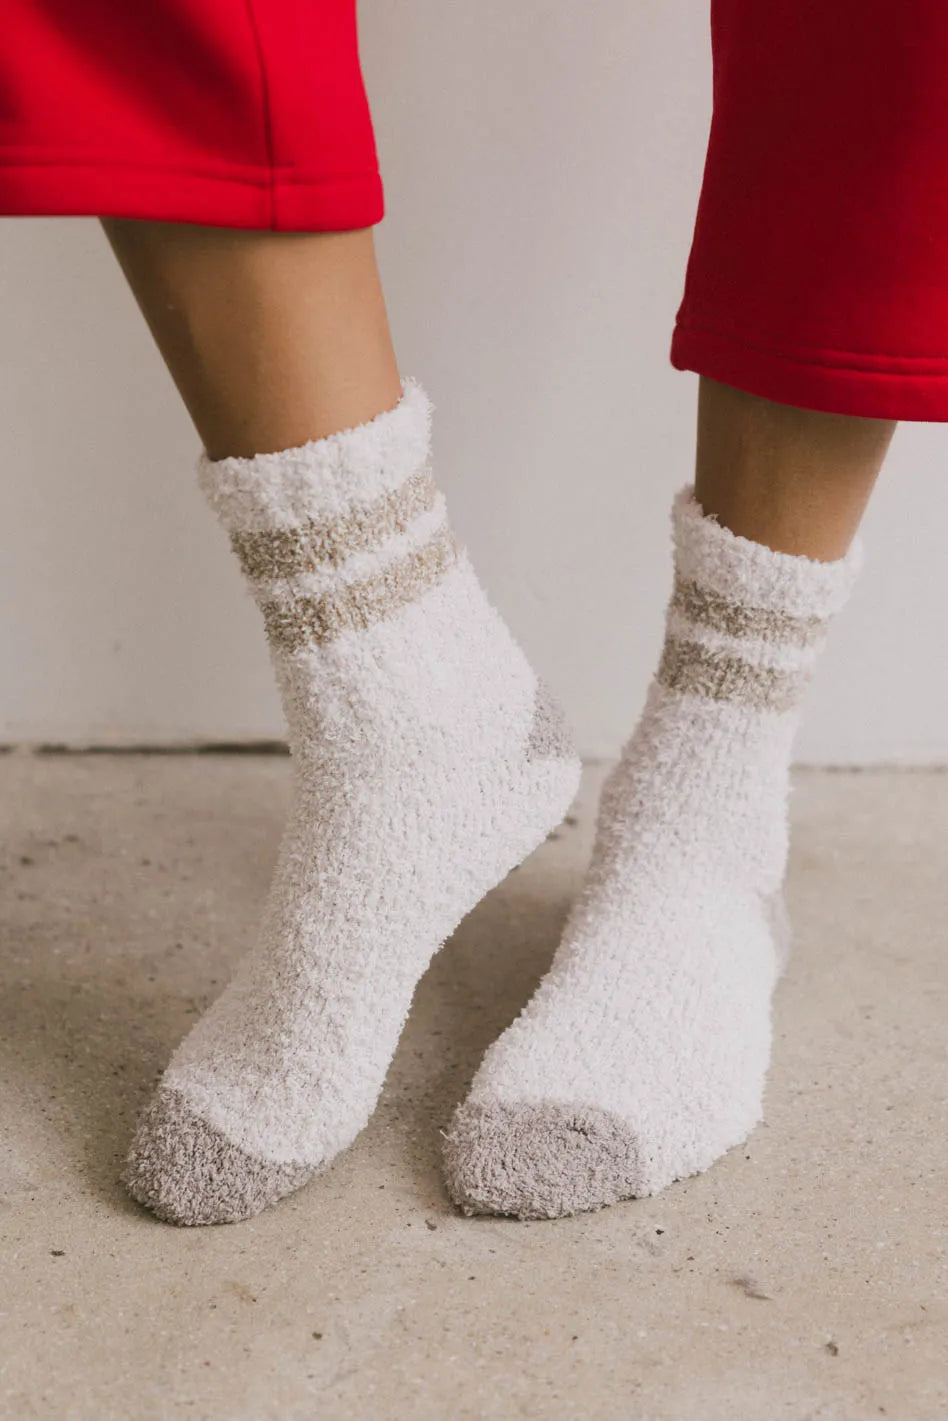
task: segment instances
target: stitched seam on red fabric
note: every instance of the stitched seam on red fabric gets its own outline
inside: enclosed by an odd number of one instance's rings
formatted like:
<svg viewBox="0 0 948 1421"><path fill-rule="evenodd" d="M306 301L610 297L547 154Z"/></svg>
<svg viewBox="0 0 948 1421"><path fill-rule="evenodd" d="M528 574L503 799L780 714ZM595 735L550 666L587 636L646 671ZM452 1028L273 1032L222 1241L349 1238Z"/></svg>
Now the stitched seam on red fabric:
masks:
<svg viewBox="0 0 948 1421"><path fill-rule="evenodd" d="M252 0L245 0L245 7L255 45L259 70L264 121L264 136L269 172L268 195L268 220L271 226L275 223L276 209L274 186L275 162L270 85L264 58L263 49Z"/></svg>
<svg viewBox="0 0 948 1421"><path fill-rule="evenodd" d="M873 358L925 362L948 361L948 355L911 355L882 351L855 351L832 347L823 347L810 354L791 354L783 349L758 344L724 327L705 326L690 319L679 320L675 324L684 331L692 331L741 345L747 349L795 364L819 365L829 369L851 369L859 373L887 376L896 372L874 371L869 367L856 365L846 366L818 359L820 352L839 355L852 360L861 355ZM946 378L938 374L930 378Z"/></svg>
<svg viewBox="0 0 948 1421"><path fill-rule="evenodd" d="M94 150L86 150L87 156L75 156L75 148L64 154L58 154L52 149L53 156L49 156L50 149L31 151L24 145L6 148L0 145L0 167L17 165L54 166L111 166L186 172L201 172L209 169L183 167L179 162L157 162L151 159L104 157ZM265 172L270 170L262 164L238 163L223 161L216 165L223 171L237 173L256 171ZM296 169L296 164L288 163L283 165L275 165L277 171Z"/></svg>
<svg viewBox="0 0 948 1421"><path fill-rule="evenodd" d="M8 159L0 149L0 175L4 167L35 168L92 168L115 172L165 173L195 178L204 181L226 182L257 186L266 185L271 179L270 171L263 172L259 178L237 173L215 173L209 170L190 169L175 165L165 165L136 162L117 163L112 160L38 159ZM285 172L282 167L274 170L280 183L290 183L309 186L327 186L378 179L377 167L363 172L344 173L326 177L310 177L288 164Z"/></svg>

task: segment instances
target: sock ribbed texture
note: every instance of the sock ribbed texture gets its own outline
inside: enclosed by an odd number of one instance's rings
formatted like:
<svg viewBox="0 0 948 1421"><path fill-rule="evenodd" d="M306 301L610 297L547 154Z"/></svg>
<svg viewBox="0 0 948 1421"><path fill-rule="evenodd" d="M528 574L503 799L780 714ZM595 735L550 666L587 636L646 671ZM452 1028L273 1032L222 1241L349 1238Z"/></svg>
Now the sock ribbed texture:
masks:
<svg viewBox="0 0 948 1421"><path fill-rule="evenodd" d="M225 526L263 614L288 723L294 770L294 799L256 949L242 961L233 981L179 1047L138 1127L124 1177L130 1192L162 1218L182 1225L246 1218L300 1185L354 1139L374 1107L418 980L433 954L477 901L537 846L563 816L578 786L578 764L557 709L487 599L447 523L444 503L428 468L430 406L418 385L406 383L400 405L364 426L281 453L200 463L199 483Z"/></svg>
<svg viewBox="0 0 948 1421"><path fill-rule="evenodd" d="M673 510L676 575L662 656L640 721L603 790L592 864L550 971L520 1016L489 1050L445 1142L446 1177L452 1197L467 1212L550 1218L657 1192L674 1180L702 1171L759 1123L770 1050L770 1002L785 948L781 888L786 863L788 774L799 703L832 617L845 601L861 560L859 541L841 561L827 564L779 553L731 533L701 511L690 487L679 492Z"/></svg>

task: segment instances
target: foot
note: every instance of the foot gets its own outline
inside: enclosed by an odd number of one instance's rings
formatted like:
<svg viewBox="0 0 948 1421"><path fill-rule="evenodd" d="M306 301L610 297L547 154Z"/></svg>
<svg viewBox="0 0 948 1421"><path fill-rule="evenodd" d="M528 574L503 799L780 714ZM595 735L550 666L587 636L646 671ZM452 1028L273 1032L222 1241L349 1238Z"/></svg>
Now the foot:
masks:
<svg viewBox="0 0 948 1421"><path fill-rule="evenodd" d="M784 950L781 886L785 866L788 771L798 703L832 615L844 600L858 564L858 546L840 563L819 563L770 551L735 535L705 517L686 489L675 503L676 588L669 610L665 649L642 719L603 792L592 865L550 971L518 1020L489 1049L445 1142L448 1191L464 1211L547 1219L650 1194L703 1169L747 1136L759 1120L770 1051L770 1005Z"/></svg>
<svg viewBox="0 0 948 1421"><path fill-rule="evenodd" d="M295 773L295 804L284 838L257 948L241 964L234 980L178 1049L137 1129L125 1175L130 1193L162 1218L181 1225L245 1219L306 1182L350 1143L367 1122L376 1102L416 986L431 957L480 898L536 847L563 816L577 788L579 767L558 711L487 599L446 524L444 502L427 473L428 405L419 389L410 385L400 405L365 427L277 455L203 463L201 482L227 526L265 617L289 723Z"/></svg>

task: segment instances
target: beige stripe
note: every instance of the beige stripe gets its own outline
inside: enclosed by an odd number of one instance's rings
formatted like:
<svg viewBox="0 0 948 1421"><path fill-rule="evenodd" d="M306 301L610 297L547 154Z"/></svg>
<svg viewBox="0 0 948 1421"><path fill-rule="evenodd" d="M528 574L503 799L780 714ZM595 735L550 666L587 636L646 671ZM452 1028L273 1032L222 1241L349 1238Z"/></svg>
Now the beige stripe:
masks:
<svg viewBox="0 0 948 1421"><path fill-rule="evenodd" d="M355 507L336 521L320 523L310 518L303 526L262 531L232 533L231 541L245 574L254 581L289 578L314 569L321 563L337 565L353 553L376 547L388 537L406 530L410 523L434 504L436 488L431 471L423 468L397 488L387 492L369 504Z"/></svg>
<svg viewBox="0 0 948 1421"><path fill-rule="evenodd" d="M791 644L803 648L816 644L828 632L828 620L817 617L797 617L777 611L746 606L703 588L698 583L680 577L676 578L672 607L692 622L734 638L756 638L766 643Z"/></svg>
<svg viewBox="0 0 948 1421"><path fill-rule="evenodd" d="M733 702L752 709L786 712L798 703L808 679L808 674L802 671L793 673L751 664L736 656L710 650L697 642L671 638L665 643L658 674L659 683L671 690L724 702Z"/></svg>
<svg viewBox="0 0 948 1421"><path fill-rule="evenodd" d="M262 607L268 636L273 644L286 651L295 651L307 644L326 641L348 630L363 630L392 615L439 581L458 559L459 549L452 533L445 527L417 551L393 562L377 577L346 585L319 597L301 596L263 601Z"/></svg>

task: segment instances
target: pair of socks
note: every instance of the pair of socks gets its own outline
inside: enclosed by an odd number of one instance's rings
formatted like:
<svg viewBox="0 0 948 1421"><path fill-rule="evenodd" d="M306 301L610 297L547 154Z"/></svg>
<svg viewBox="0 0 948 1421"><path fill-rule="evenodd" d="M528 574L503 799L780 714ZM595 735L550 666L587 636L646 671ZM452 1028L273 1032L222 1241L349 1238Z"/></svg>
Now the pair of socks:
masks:
<svg viewBox="0 0 948 1421"><path fill-rule="evenodd" d="M546 838L566 812L578 786L579 764L561 713L486 597L452 531L429 466L430 408L422 389L407 381L400 404L364 426L279 453L199 463L199 482L228 533L265 623L289 729L295 793L256 947L240 964L232 982L179 1047L139 1122L123 1178L132 1195L168 1222L198 1224L243 1220L305 1183L353 1140L372 1114L420 975L466 913ZM676 578L662 659L639 724L604 790L592 865L549 973L519 1018L489 1050L444 1142L447 1189L463 1210L549 1218L649 1193L699 1170L744 1138L759 1120L770 1042L770 996L780 968L788 764L800 698L832 616L844 601L859 563L859 544L838 564L787 556L739 538L705 516L685 488L673 506Z"/></svg>

